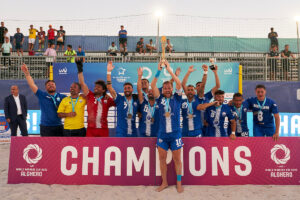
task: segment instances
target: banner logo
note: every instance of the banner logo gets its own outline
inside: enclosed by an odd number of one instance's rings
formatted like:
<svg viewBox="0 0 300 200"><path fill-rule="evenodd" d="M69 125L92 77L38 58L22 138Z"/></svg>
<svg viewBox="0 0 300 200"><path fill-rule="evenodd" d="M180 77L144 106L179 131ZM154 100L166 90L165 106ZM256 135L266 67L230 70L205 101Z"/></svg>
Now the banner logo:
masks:
<svg viewBox="0 0 300 200"><path fill-rule="evenodd" d="M271 150L271 158L275 163L279 165L280 164L286 164L290 159L290 152L289 148L287 148L284 144L278 145L278 144L274 146ZM285 154L284 158L280 159L277 158L276 153L279 150L283 150Z"/></svg>
<svg viewBox="0 0 300 200"><path fill-rule="evenodd" d="M59 69L59 75L66 75L67 73L67 68L65 67L61 69Z"/></svg>
<svg viewBox="0 0 300 200"><path fill-rule="evenodd" d="M125 69L121 67L120 66L118 73L118 75L125 75L125 73L126 69Z"/></svg>
<svg viewBox="0 0 300 200"><path fill-rule="evenodd" d="M224 75L232 75L232 71L233 71L231 67L230 68L224 69Z"/></svg>
<svg viewBox="0 0 300 200"><path fill-rule="evenodd" d="M42 149L36 144L30 144L24 149L23 153L23 157L25 161L29 164L34 164L38 163L39 159L40 161L42 157ZM28 154L30 150L35 150L37 155L35 158L30 158Z"/></svg>

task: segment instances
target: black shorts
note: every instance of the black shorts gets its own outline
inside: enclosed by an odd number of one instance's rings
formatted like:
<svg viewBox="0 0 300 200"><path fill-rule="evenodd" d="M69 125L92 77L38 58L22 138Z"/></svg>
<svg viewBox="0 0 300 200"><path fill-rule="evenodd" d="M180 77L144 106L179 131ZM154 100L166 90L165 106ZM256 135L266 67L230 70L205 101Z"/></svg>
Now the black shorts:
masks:
<svg viewBox="0 0 300 200"><path fill-rule="evenodd" d="M288 59L282 59L282 62L283 72L286 72L290 71L290 60Z"/></svg>
<svg viewBox="0 0 300 200"><path fill-rule="evenodd" d="M40 135L43 137L62 137L63 135L63 125L57 126L46 126L40 125Z"/></svg>
<svg viewBox="0 0 300 200"><path fill-rule="evenodd" d="M86 135L86 129L84 128L80 128L82 129L71 129L73 130L68 129L64 129L63 131L63 135L66 137L85 137Z"/></svg>
<svg viewBox="0 0 300 200"><path fill-rule="evenodd" d="M128 43L127 42L127 38L119 38L119 43L122 44Z"/></svg>
<svg viewBox="0 0 300 200"><path fill-rule="evenodd" d="M136 48L136 52L140 52L140 49L143 53L144 49L144 48Z"/></svg>
<svg viewBox="0 0 300 200"><path fill-rule="evenodd" d="M270 67L270 73L273 73L277 71L277 59L273 58L274 59L268 59L268 64Z"/></svg>
<svg viewBox="0 0 300 200"><path fill-rule="evenodd" d="M59 46L64 45L64 40L63 42L57 41L57 45L61 45Z"/></svg>
<svg viewBox="0 0 300 200"><path fill-rule="evenodd" d="M55 44L55 40L53 39L49 40L48 39L48 44L51 45L51 44Z"/></svg>
<svg viewBox="0 0 300 200"><path fill-rule="evenodd" d="M113 52L109 53L109 55L113 56L117 56L117 53L111 53Z"/></svg>
<svg viewBox="0 0 300 200"><path fill-rule="evenodd" d="M278 47L278 40L271 40L271 46L273 46L273 45Z"/></svg>
<svg viewBox="0 0 300 200"><path fill-rule="evenodd" d="M18 50L23 48L21 43L16 43L15 49L16 48Z"/></svg>

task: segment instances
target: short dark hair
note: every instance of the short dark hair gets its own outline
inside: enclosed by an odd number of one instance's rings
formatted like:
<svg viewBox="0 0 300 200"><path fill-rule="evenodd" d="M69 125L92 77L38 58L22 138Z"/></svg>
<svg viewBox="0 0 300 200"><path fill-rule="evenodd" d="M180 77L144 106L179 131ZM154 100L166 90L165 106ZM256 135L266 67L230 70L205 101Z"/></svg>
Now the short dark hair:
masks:
<svg viewBox="0 0 300 200"><path fill-rule="evenodd" d="M105 90L104 95L105 95L107 91L107 87L104 81L102 80L97 80L95 83L95 85L99 85Z"/></svg>
<svg viewBox="0 0 300 200"><path fill-rule="evenodd" d="M143 77L142 81L145 80L149 83L149 80L144 78Z"/></svg>
<svg viewBox="0 0 300 200"><path fill-rule="evenodd" d="M196 83L196 86L201 83L203 82L199 81Z"/></svg>
<svg viewBox="0 0 300 200"><path fill-rule="evenodd" d="M78 48L83 48L80 46L78 46Z"/></svg>
<svg viewBox="0 0 300 200"><path fill-rule="evenodd" d="M63 26L60 26L60 28L63 28Z"/></svg>
<svg viewBox="0 0 300 200"><path fill-rule="evenodd" d="M78 82L74 82L71 84L74 84L78 86L81 91L81 86Z"/></svg>
<svg viewBox="0 0 300 200"><path fill-rule="evenodd" d="M72 45L68 44L70 45L67 45L67 47L72 48Z"/></svg>
<svg viewBox="0 0 300 200"><path fill-rule="evenodd" d="M287 46L289 46L289 44L285 44L285 48Z"/></svg>
<svg viewBox="0 0 300 200"><path fill-rule="evenodd" d="M238 97L242 97L244 96L240 93L235 93L233 96L233 98Z"/></svg>
<svg viewBox="0 0 300 200"><path fill-rule="evenodd" d="M140 40L144 39L145 38L141 37Z"/></svg>
<svg viewBox="0 0 300 200"><path fill-rule="evenodd" d="M115 42L112 42L112 44L115 44Z"/></svg>
<svg viewBox="0 0 300 200"><path fill-rule="evenodd" d="M218 95L224 95L226 93L222 90L218 90L215 92L215 96Z"/></svg>
<svg viewBox="0 0 300 200"><path fill-rule="evenodd" d="M132 83L128 82L127 82L123 84L123 87L127 85L130 85L133 89L133 87Z"/></svg>
<svg viewBox="0 0 300 200"><path fill-rule="evenodd" d="M190 84L186 87L193 87L194 89L194 86Z"/></svg>
<svg viewBox="0 0 300 200"><path fill-rule="evenodd" d="M148 41L152 42L154 40L151 39Z"/></svg>
<svg viewBox="0 0 300 200"><path fill-rule="evenodd" d="M165 81L164 83L163 81L163 86L167 84L170 84L173 88L173 86L170 81Z"/></svg>
<svg viewBox="0 0 300 200"><path fill-rule="evenodd" d="M256 84L255 90L261 88L265 90L266 90L266 87L262 84L258 84L257 86Z"/></svg>
<svg viewBox="0 0 300 200"><path fill-rule="evenodd" d="M52 83L56 84L54 80L47 80L45 83L45 87L49 82L54 82Z"/></svg>

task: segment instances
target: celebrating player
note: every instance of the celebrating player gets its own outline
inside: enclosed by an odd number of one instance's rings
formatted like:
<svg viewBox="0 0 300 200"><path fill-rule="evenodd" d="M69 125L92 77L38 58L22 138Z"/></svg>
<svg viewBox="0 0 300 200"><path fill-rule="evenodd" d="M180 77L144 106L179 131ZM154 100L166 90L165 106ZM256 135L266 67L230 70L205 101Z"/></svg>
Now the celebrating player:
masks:
<svg viewBox="0 0 300 200"><path fill-rule="evenodd" d="M226 104L223 104L224 100L224 96L225 92L221 90L217 90L214 95L216 103L214 106L211 106L206 109L205 115L205 123L207 123L207 132L206 136L211 137L226 137L229 135L232 140L235 140L236 138L235 132L236 128L236 124L235 119L232 114L230 107ZM231 131L232 130L230 134L226 132L225 127L225 120L226 116L230 122L231 127Z"/></svg>
<svg viewBox="0 0 300 200"><path fill-rule="evenodd" d="M140 103L139 109L141 113L141 116L139 126L139 135L143 137L156 137L157 135L159 124L159 109L158 111L159 106L158 106L153 94L153 90L151 88L149 89L148 90L146 95L144 95L142 91L143 81L142 77L143 75L143 68L138 68L138 76L137 87L139 103Z"/></svg>
<svg viewBox="0 0 300 200"><path fill-rule="evenodd" d="M250 110L252 110L253 114L253 134L255 137L260 136L272 136L275 141L277 141L279 137L280 118L277 104L271 99L266 97L266 89L264 85L257 85L255 89L256 95L256 97L248 98L245 102L249 109ZM274 124L274 117L275 119L275 127Z"/></svg>
<svg viewBox="0 0 300 200"><path fill-rule="evenodd" d="M41 111L41 115L40 132L41 136L54 136L56 137L63 136L63 127L61 119L59 118L57 114L57 110L63 98L67 96L60 93L56 93L56 85L54 81L50 80L46 81L45 86L46 92L43 91L39 89L30 75L29 71L26 65L24 63L21 68L26 78L27 82L29 86L33 92L38 98Z"/></svg>
<svg viewBox="0 0 300 200"><path fill-rule="evenodd" d="M182 169L181 152L181 148L183 145L181 137L180 122L180 109L182 97L182 92L181 83L178 77L174 75L169 64L166 60L164 63L159 63L158 67L158 71L153 80L151 84L154 93L154 97L158 98L159 114L159 120L160 124L158 132L157 141L158 150L160 163L160 167L162 176L162 182L161 186L156 191L161 191L168 186L167 177L167 166L166 161L167 153L168 149L171 149L173 158L175 164L175 168L177 176L177 189L178 193L183 192L183 188L181 184L181 173ZM162 64L164 64L167 70L172 77L176 84L176 91L173 96L173 86L169 81L163 82L162 96L160 93L156 85L158 78L162 68L161 67Z"/></svg>
<svg viewBox="0 0 300 200"><path fill-rule="evenodd" d="M107 118L108 112L110 107L115 105L113 99L106 95L107 89L105 82L101 80L95 81L94 92L90 91L84 80L83 71L83 66L82 62L76 62L78 70L78 79L82 89L83 95L86 96L88 117L87 120L88 125L86 135L88 137L109 137L109 132Z"/></svg>
<svg viewBox="0 0 300 200"><path fill-rule="evenodd" d="M114 67L111 61L110 61L107 66L107 88L114 100L117 107L117 123L116 132L118 137L136 137L137 135L136 124L136 117L138 106L138 102L137 98L134 98L132 94L133 90L133 88L132 84L128 82L123 85L124 91L124 95L126 96L121 96L121 95L116 93L116 92L112 86L111 77L111 73L114 68Z"/></svg>

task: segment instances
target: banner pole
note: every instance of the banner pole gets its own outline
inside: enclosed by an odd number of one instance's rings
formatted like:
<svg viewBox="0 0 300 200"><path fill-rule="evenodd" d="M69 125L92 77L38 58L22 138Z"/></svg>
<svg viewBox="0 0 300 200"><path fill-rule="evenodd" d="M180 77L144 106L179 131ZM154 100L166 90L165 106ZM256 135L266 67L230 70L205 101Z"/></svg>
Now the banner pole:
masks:
<svg viewBox="0 0 300 200"><path fill-rule="evenodd" d="M53 80L53 65L51 62L49 69L49 80Z"/></svg>
<svg viewBox="0 0 300 200"><path fill-rule="evenodd" d="M242 69L242 65L239 65L239 93L243 94L243 78Z"/></svg>

